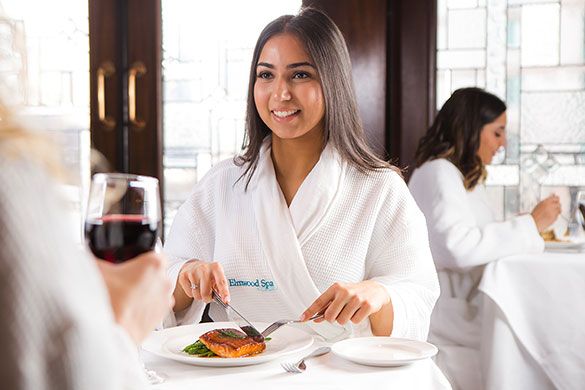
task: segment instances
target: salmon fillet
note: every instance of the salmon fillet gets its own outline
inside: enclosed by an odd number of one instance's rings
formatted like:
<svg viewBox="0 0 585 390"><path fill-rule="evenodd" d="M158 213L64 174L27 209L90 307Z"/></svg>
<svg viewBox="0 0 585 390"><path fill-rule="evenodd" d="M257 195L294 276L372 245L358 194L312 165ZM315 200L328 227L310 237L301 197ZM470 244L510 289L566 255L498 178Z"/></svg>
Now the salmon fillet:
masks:
<svg viewBox="0 0 585 390"><path fill-rule="evenodd" d="M226 328L222 329L216 329L205 333L199 337L199 340L210 350L220 357L229 358L243 357L258 354L265 350L266 346L265 342L259 342L248 336L244 333L236 329L230 328Z"/></svg>

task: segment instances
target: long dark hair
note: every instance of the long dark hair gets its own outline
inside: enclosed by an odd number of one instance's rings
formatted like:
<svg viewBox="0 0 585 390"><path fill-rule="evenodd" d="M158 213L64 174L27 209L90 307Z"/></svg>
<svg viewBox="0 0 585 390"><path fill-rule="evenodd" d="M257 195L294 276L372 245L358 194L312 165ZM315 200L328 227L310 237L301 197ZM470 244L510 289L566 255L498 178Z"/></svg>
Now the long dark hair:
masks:
<svg viewBox="0 0 585 390"><path fill-rule="evenodd" d="M417 168L428 161L440 158L444 158L450 161L460 170L464 177L464 185L467 190L473 189L476 185L484 180L486 176L485 166L477 154L480 144L480 134L483 127L493 121L507 110L504 102L496 96L479 88L463 88L455 91L442 107L428 131L420 141L415 155Z"/></svg>
<svg viewBox="0 0 585 390"><path fill-rule="evenodd" d="M324 146L330 141L344 159L351 163L363 172L384 168L398 169L376 156L367 145L361 120L358 111L351 73L351 63L344 38L335 24L325 13L310 7L302 8L298 15L284 15L269 23L260 34L254 50L250 69L244 142L242 147L245 151L233 160L239 166L247 164L242 177L247 176L246 188L257 167L260 150L265 137L272 132L260 117L254 102L254 85L256 81L256 68L261 51L268 40L277 34L290 33L298 38L313 61L320 77L325 103L324 126Z"/></svg>

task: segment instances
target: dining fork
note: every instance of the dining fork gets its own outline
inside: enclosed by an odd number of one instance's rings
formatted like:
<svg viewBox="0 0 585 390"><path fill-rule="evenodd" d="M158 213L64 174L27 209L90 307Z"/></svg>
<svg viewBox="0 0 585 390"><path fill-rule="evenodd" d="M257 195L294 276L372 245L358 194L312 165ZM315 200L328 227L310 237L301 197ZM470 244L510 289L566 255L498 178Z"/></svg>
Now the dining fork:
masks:
<svg viewBox="0 0 585 390"><path fill-rule="evenodd" d="M276 321L268 326L265 330L261 332L261 335L266 338L269 335L281 327L292 323L299 323L308 321L312 321L323 317L325 315L322 313L318 313L304 321L298 320L280 320Z"/></svg>
<svg viewBox="0 0 585 390"><path fill-rule="evenodd" d="M329 347L320 347L309 354L303 357L302 359L295 363L289 362L285 362L281 363L281 367L286 371L292 373L301 373L305 371L306 367L305 360L314 357L320 356L329 352L330 352L331 348Z"/></svg>

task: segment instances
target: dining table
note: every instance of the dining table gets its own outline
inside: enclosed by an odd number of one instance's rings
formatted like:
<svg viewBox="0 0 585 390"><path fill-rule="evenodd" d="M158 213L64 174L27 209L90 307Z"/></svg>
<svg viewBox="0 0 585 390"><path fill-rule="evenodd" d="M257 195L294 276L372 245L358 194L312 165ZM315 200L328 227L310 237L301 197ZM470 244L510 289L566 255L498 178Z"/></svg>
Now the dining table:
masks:
<svg viewBox="0 0 585 390"><path fill-rule="evenodd" d="M451 389L451 385L432 359L428 358L405 365L394 367L377 367L362 365L348 361L330 353L310 359L306 363L306 371L301 373L288 373L279 365L283 362L295 361L317 348L319 343L302 351L260 364L237 367L206 367L187 364L161 357L145 350L141 350L141 357L147 369L153 371L164 380L161 384L151 385L151 389L162 390L186 390L211 388L220 389L230 388L235 389L245 388L272 389L329 389L334 390L377 389Z"/></svg>
<svg viewBox="0 0 585 390"><path fill-rule="evenodd" d="M486 266L478 289L483 293L481 339L480 344L483 386L485 390L498 389L530 389L534 390L563 389L583 389L585 385L585 245L577 248L562 250L547 250L543 253L519 255L503 258Z"/></svg>

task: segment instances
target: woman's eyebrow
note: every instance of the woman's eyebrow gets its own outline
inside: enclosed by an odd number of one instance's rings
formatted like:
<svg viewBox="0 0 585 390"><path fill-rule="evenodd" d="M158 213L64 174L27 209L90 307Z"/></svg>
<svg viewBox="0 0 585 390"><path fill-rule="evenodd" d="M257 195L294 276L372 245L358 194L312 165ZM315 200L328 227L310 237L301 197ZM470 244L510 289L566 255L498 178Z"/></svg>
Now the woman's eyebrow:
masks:
<svg viewBox="0 0 585 390"><path fill-rule="evenodd" d="M264 62L260 62L258 63L257 63L256 67L262 66L265 67L269 68L274 69L274 65L273 65L269 63Z"/></svg>
<svg viewBox="0 0 585 390"><path fill-rule="evenodd" d="M287 65L287 68L295 68L299 67L308 66L314 68L316 67L312 64L308 62L297 62L299 63L294 63Z"/></svg>
<svg viewBox="0 0 585 390"><path fill-rule="evenodd" d="M296 63L293 63L286 66L290 69L299 67L308 66L314 68L315 68L315 66L309 62L300 62ZM275 66L269 63L264 62L260 62L255 66L257 67L261 67L259 66L266 67L272 69L276 68L275 67Z"/></svg>

